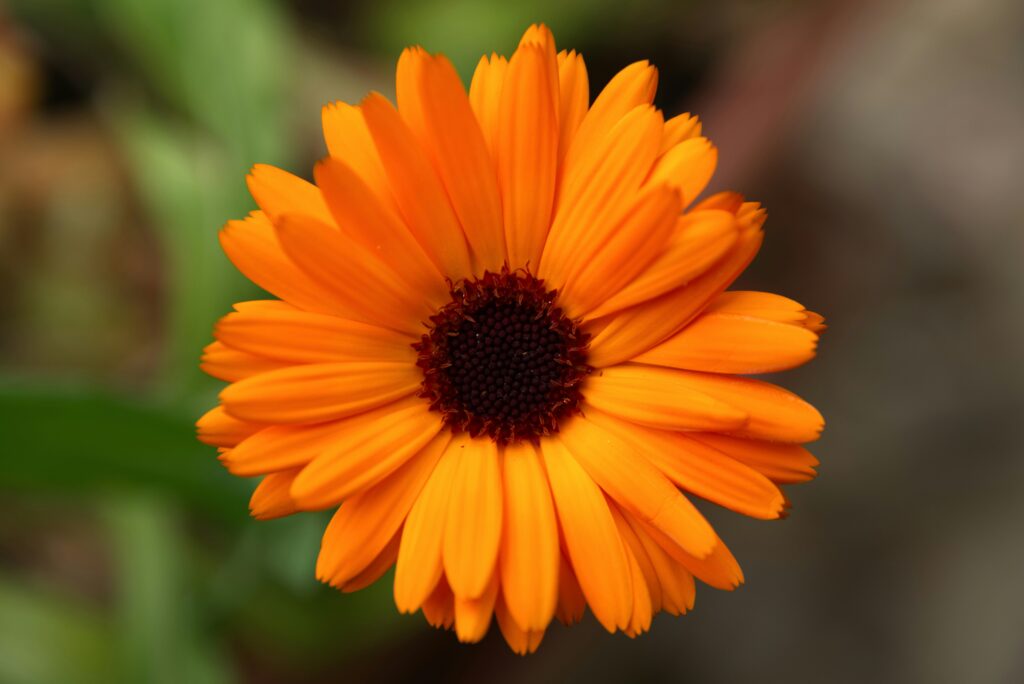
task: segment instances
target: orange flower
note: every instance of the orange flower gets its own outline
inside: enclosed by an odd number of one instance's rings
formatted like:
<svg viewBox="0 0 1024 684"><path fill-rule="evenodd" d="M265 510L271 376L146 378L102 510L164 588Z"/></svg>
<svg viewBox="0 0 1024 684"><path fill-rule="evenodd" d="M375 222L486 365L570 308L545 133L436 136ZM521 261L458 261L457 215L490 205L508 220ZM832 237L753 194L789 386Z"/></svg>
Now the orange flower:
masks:
<svg viewBox="0 0 1024 684"><path fill-rule="evenodd" d="M315 186L272 166L254 166L248 184L260 210L225 227L220 236L227 255L246 276L280 299L241 303L219 323L202 362L207 373L229 382L218 406L199 420L200 439L221 448L221 460L234 475L263 477L250 502L257 519L340 506L324 533L316 576L346 592L363 588L396 564L394 595L399 611L422 611L430 624L454 628L460 641L478 641L494 618L510 646L520 654L535 650L553 616L569 624L580 619L587 605L604 628L633 636L647 630L656 611L684 614L694 603L694 576L716 588L734 589L743 579L736 561L686 493L756 518L778 519L787 502L777 485L810 480L817 462L800 444L817 438L824 422L816 409L780 387L741 376L794 368L813 357L822 318L783 296L757 292L723 292L754 257L761 243L765 211L730 192L697 201L715 169L716 151L689 114L667 119L652 104L658 73L644 61L621 70L591 105L584 59L574 52L557 52L550 31L533 25L511 58L482 58L467 95L449 60L412 47L402 54L397 69L397 109L375 92L358 106L336 103L322 112L329 156L315 166Z"/></svg>

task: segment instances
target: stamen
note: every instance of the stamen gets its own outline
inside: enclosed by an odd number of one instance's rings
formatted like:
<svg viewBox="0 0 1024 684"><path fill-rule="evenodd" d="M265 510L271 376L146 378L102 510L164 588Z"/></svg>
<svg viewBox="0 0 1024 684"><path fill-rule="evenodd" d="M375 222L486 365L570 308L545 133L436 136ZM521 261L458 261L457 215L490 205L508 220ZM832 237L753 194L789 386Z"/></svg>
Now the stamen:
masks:
<svg viewBox="0 0 1024 684"><path fill-rule="evenodd" d="M544 282L524 271L511 271L506 267L499 273L487 272L480 278L451 284L451 301L429 320L428 331L414 347L419 353L417 363L424 373L422 394L453 430L465 430L475 437L484 434L502 444L522 440L538 441L540 437L557 431L560 420L580 411L582 381L593 369L585 362L589 335L580 330L578 321L567 318L556 304L557 292L545 289Z"/></svg>

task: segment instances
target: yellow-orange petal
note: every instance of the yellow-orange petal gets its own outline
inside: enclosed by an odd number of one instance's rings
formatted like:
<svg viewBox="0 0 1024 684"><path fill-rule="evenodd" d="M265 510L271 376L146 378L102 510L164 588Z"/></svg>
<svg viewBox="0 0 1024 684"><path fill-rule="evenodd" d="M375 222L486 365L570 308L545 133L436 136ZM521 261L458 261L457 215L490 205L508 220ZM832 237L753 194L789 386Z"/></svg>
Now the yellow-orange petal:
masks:
<svg viewBox="0 0 1024 684"><path fill-rule="evenodd" d="M710 433L694 433L688 436L693 440L701 442L752 468L774 482L785 484L805 482L813 479L816 475L815 467L820 463L807 449L796 444L777 443L753 439L745 439Z"/></svg>
<svg viewBox="0 0 1024 684"><path fill-rule="evenodd" d="M695 582L692 574L669 554L665 549L652 539L636 520L625 514L623 516L641 544L653 570L656 574L660 589L661 609L673 615L684 614L693 607L695 598Z"/></svg>
<svg viewBox="0 0 1024 684"><path fill-rule="evenodd" d="M362 571L342 584L337 586L343 593L352 593L366 588L378 580L394 565L400 541L400 532L396 532L386 544L384 548L380 551Z"/></svg>
<svg viewBox="0 0 1024 684"><path fill-rule="evenodd" d="M664 250L674 230L682 202L677 190L660 185L637 196L624 219L604 236L595 235L594 240L603 243L599 249L592 252L581 245L580 251L589 253L577 259L575 271L567 278L559 299L568 315L574 317L584 315L593 310L630 283L648 267Z"/></svg>
<svg viewBox="0 0 1024 684"><path fill-rule="evenodd" d="M619 123L624 116L637 106L652 104L658 81L657 70L645 60L631 64L616 74L602 90L579 124L566 155L564 166L565 172L572 172L574 166L597 145L600 140Z"/></svg>
<svg viewBox="0 0 1024 684"><path fill-rule="evenodd" d="M485 141L492 156L496 156L499 124L499 115L501 95L509 61L504 57L493 53L489 56L482 56L477 65L472 78L469 93L470 103L478 122Z"/></svg>
<svg viewBox="0 0 1024 684"><path fill-rule="evenodd" d="M538 265L550 223L555 190L558 144L557 85L551 81L557 77L554 52L539 44L529 43L520 46L510 60L501 95L495 151L503 211L504 227L508 258L512 265Z"/></svg>
<svg viewBox="0 0 1024 684"><path fill-rule="evenodd" d="M778 294L752 291L728 291L720 294L710 301L705 312L749 316L777 322L799 325L805 321L808 312L800 303Z"/></svg>
<svg viewBox="0 0 1024 684"><path fill-rule="evenodd" d="M291 495L303 506L323 507L336 504L381 481L427 445L441 431L441 424L436 413L430 412L427 403L413 396L350 419L349 426L308 465L302 471L293 484Z"/></svg>
<svg viewBox="0 0 1024 684"><path fill-rule="evenodd" d="M453 440L450 450L456 460L455 473L453 477L449 509L444 528L444 540L442 553L446 577L457 599L473 599L483 595L494 572L501 539L503 519L503 503L500 459L496 444L490 439L473 439L463 433Z"/></svg>
<svg viewBox="0 0 1024 684"><path fill-rule="evenodd" d="M623 287L598 305L589 315L596 318L648 301L682 286L699 276L713 266L737 242L739 231L734 214L719 210L689 211L677 218L673 232L657 257L641 272Z"/></svg>
<svg viewBox="0 0 1024 684"><path fill-rule="evenodd" d="M777 519L782 509L783 495L775 485L757 471L727 456L714 448L690 438L690 433L684 433L650 429L622 421L597 411L590 411L588 419L622 438L675 485L691 493L743 514L762 519Z"/></svg>
<svg viewBox="0 0 1024 684"><path fill-rule="evenodd" d="M429 158L399 114L383 96L373 93L362 102L363 116L379 152L398 208L410 230L443 274L455 280L469 276L472 271L469 250L465 236L442 184Z"/></svg>
<svg viewBox="0 0 1024 684"><path fill-rule="evenodd" d="M524 655L535 652L539 646L544 636L544 630L525 630L519 626L511 615L500 594L499 595L494 610L495 615L502 635L513 652L519 655Z"/></svg>
<svg viewBox="0 0 1024 684"><path fill-rule="evenodd" d="M321 221L330 221L331 217L319 188L305 180L276 167L265 164L255 164L246 179L251 194L265 214L273 221L286 213L307 215Z"/></svg>
<svg viewBox="0 0 1024 684"><path fill-rule="evenodd" d="M289 491L291 484L298 472L298 468L267 474L261 481L252 494L249 505L251 515L256 519L265 520L291 515L299 510L295 501L291 498Z"/></svg>
<svg viewBox="0 0 1024 684"><path fill-rule="evenodd" d="M304 466L317 457L343 433L352 426L346 421L332 421L315 425L273 425L252 436L221 456L222 462L233 475L246 477Z"/></svg>
<svg viewBox="0 0 1024 684"><path fill-rule="evenodd" d="M559 439L550 439L542 442L541 450L548 475L568 557L581 590L598 621L610 632L628 627L632 612L633 592L628 558L605 499L600 489Z"/></svg>
<svg viewBox="0 0 1024 684"><path fill-rule="evenodd" d="M584 391L587 403L602 411L641 425L664 429L709 430L737 430L747 422L747 415L745 411L711 395L696 389L677 375L678 371L638 365L624 365L603 369L588 378Z"/></svg>
<svg viewBox="0 0 1024 684"><path fill-rule="evenodd" d="M659 369L664 372L673 374L679 383L693 391L705 394L730 405L748 414L749 420L745 425L733 431L736 435L774 441L799 443L817 440L824 425L823 417L814 407L794 394L778 386L758 380L714 374L675 370Z"/></svg>
<svg viewBox="0 0 1024 684"><path fill-rule="evenodd" d="M285 305L280 307L255 307L228 314L217 323L214 334L219 341L230 347L243 352L294 364L323 363L350 361L389 361L415 363L415 354L410 345L416 340L411 336L381 327L328 315L309 312Z"/></svg>
<svg viewBox="0 0 1024 684"><path fill-rule="evenodd" d="M366 569L398 533L408 513L450 440L450 433L445 431L434 438L430 443L378 484L345 501L332 518L324 533L316 566L316 575L318 579L336 586L344 585ZM397 557L398 543L396 539L394 552Z"/></svg>
<svg viewBox="0 0 1024 684"><path fill-rule="evenodd" d="M421 332L421 323L433 312L427 298L410 297L411 285L394 270L361 246L352 242L338 229L303 216L288 214L275 223L278 239L285 252L299 268L347 310L354 312L351 318L415 335Z"/></svg>
<svg viewBox="0 0 1024 684"><path fill-rule="evenodd" d="M709 553L716 538L711 526L697 510L660 471L643 458L628 441L589 419L577 418L563 425L558 438L598 486L620 505L663 532L691 555L702 557Z"/></svg>
<svg viewBox="0 0 1024 684"><path fill-rule="evenodd" d="M540 456L528 441L506 446L503 460L504 522L499 564L504 601L515 620L524 630L543 630L551 620L556 608L558 589L559 551L558 529L550 489Z"/></svg>
<svg viewBox="0 0 1024 684"><path fill-rule="evenodd" d="M218 341L210 344L204 348L200 364L201 370L211 376L229 382L234 382L263 373L289 367L287 362L246 353L230 347Z"/></svg>
<svg viewBox="0 0 1024 684"><path fill-rule="evenodd" d="M666 120L662 142L659 154L663 155L669 150L686 140L692 139L701 136L701 123L697 116L687 113L683 113Z"/></svg>
<svg viewBox="0 0 1024 684"><path fill-rule="evenodd" d="M482 639L486 634L491 623L495 602L499 591L498 573L492 572L490 579L487 583L482 594L474 598L464 598L455 593L454 605L455 621L455 630L458 640L463 643L474 643Z"/></svg>
<svg viewBox="0 0 1024 684"><path fill-rule="evenodd" d="M221 392L221 399L228 413L242 420L280 424L311 423L338 419L386 404L411 394L419 387L423 376L413 364L393 362L350 362L346 363L313 364L285 367L251 376L230 385Z"/></svg>
<svg viewBox="0 0 1024 684"><path fill-rule="evenodd" d="M717 164L717 149L705 138L699 137L686 140L671 148L660 157L652 169L647 182L652 185L667 184L679 190L683 198L684 207L690 205L705 189L713 174Z"/></svg>
<svg viewBox="0 0 1024 684"><path fill-rule="evenodd" d="M741 232L735 246L706 272L691 283L646 302L611 315L607 323L594 337L591 343L589 362L598 368L626 361L651 348L681 328L704 308L708 301L725 289L747 266L756 254L764 237L757 226Z"/></svg>
<svg viewBox="0 0 1024 684"><path fill-rule="evenodd" d="M265 424L255 423L240 420L229 415L222 407L218 405L203 415L197 422L197 434L199 439L207 444L220 447L234 447L241 442L267 427Z"/></svg>
<svg viewBox="0 0 1024 684"><path fill-rule="evenodd" d="M404 51L399 61L397 85L397 95L399 110L424 147L429 150L471 247L478 271L485 269L497 272L506 259L501 201L494 164L464 89L454 68L448 59L442 56L431 56L421 49L411 48Z"/></svg>
<svg viewBox="0 0 1024 684"><path fill-rule="evenodd" d="M447 287L440 271L396 212L386 207L374 198L367 187L348 164L329 156L317 163L313 172L335 222L346 237L364 247L367 254L372 254L398 273L417 295L436 306L446 301Z"/></svg>
<svg viewBox="0 0 1024 684"><path fill-rule="evenodd" d="M662 114L649 105L641 105L626 114L607 134L596 141L564 175L556 209L537 275L556 288L564 286L573 272L603 243L608 233L623 220L632 199L655 159L663 125Z"/></svg>
<svg viewBox="0 0 1024 684"><path fill-rule="evenodd" d="M396 566L394 586L394 598L399 611L407 613L415 612L433 592L442 578L442 547L454 475L459 455L450 442L409 513L404 525Z"/></svg>
<svg viewBox="0 0 1024 684"><path fill-rule="evenodd" d="M377 200L390 208L394 202L380 152L375 145L361 107L342 102L325 105L322 110L322 123L325 140L330 156L342 160L352 168L372 191Z"/></svg>
<svg viewBox="0 0 1024 684"><path fill-rule="evenodd" d="M749 316L712 312L703 314L673 336L633 360L638 363L717 373L738 374L756 374L780 371L796 367L814 358L818 335L802 327Z"/></svg>
<svg viewBox="0 0 1024 684"><path fill-rule="evenodd" d="M574 50L558 52L559 114L559 147L558 158L561 165L581 123L589 110L589 80L583 57Z"/></svg>

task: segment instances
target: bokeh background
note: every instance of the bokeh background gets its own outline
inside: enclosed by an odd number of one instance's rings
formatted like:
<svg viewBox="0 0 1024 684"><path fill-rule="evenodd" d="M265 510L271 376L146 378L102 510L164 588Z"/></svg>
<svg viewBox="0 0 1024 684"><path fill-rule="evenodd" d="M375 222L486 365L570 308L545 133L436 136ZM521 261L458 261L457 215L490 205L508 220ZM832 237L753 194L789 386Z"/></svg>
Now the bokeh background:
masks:
<svg viewBox="0 0 1024 684"><path fill-rule="evenodd" d="M129 682L183 683L375 681L442 678L453 681L922 682L1024 682L1024 41L1024 5L1019 0L777 1L387 0L8 0L0 16L0 683ZM730 595L702 587L690 616L657 618L652 633L636 640L606 635L590 617L572 630L554 626L536 656L513 657L495 632L473 648L394 610L387 581L350 596L317 585L312 568L325 518L314 514L258 524L245 516L250 483L231 478L193 437L193 420L212 404L219 386L197 372L197 357L216 318L255 290L230 267L216 243L217 228L251 209L243 174L254 161L274 163L305 176L325 150L319 132L320 106L335 99L357 102L370 88L392 93L394 61L403 45L417 43L451 56L467 79L480 53L511 52L522 29L537 19L552 25L561 46L583 50L596 87L629 62L649 57L661 68L660 107L698 113L722 154L714 188L735 188L769 206L766 247L741 284L791 295L830 319L818 360L783 381L820 406L830 425L814 450L822 462L817 482L791 489L792 517L768 524L704 507L745 568L748 584Z"/></svg>

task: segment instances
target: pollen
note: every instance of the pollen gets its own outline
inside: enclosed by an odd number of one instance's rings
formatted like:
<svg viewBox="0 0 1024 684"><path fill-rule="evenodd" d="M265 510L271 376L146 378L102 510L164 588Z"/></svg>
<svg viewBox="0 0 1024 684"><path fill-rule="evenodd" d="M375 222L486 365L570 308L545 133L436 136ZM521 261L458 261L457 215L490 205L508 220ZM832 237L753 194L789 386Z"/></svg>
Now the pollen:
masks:
<svg viewBox="0 0 1024 684"><path fill-rule="evenodd" d="M559 421L580 410L582 381L593 370L586 362L588 335L579 329L579 321L567 318L557 304L557 291L545 289L544 282L526 272L503 269L500 273L486 272L482 278L451 284L451 301L429 320L428 331L414 347L419 352L418 363L424 374L422 393L453 430L469 432L471 436L485 435L500 443L539 439L558 430Z"/></svg>

